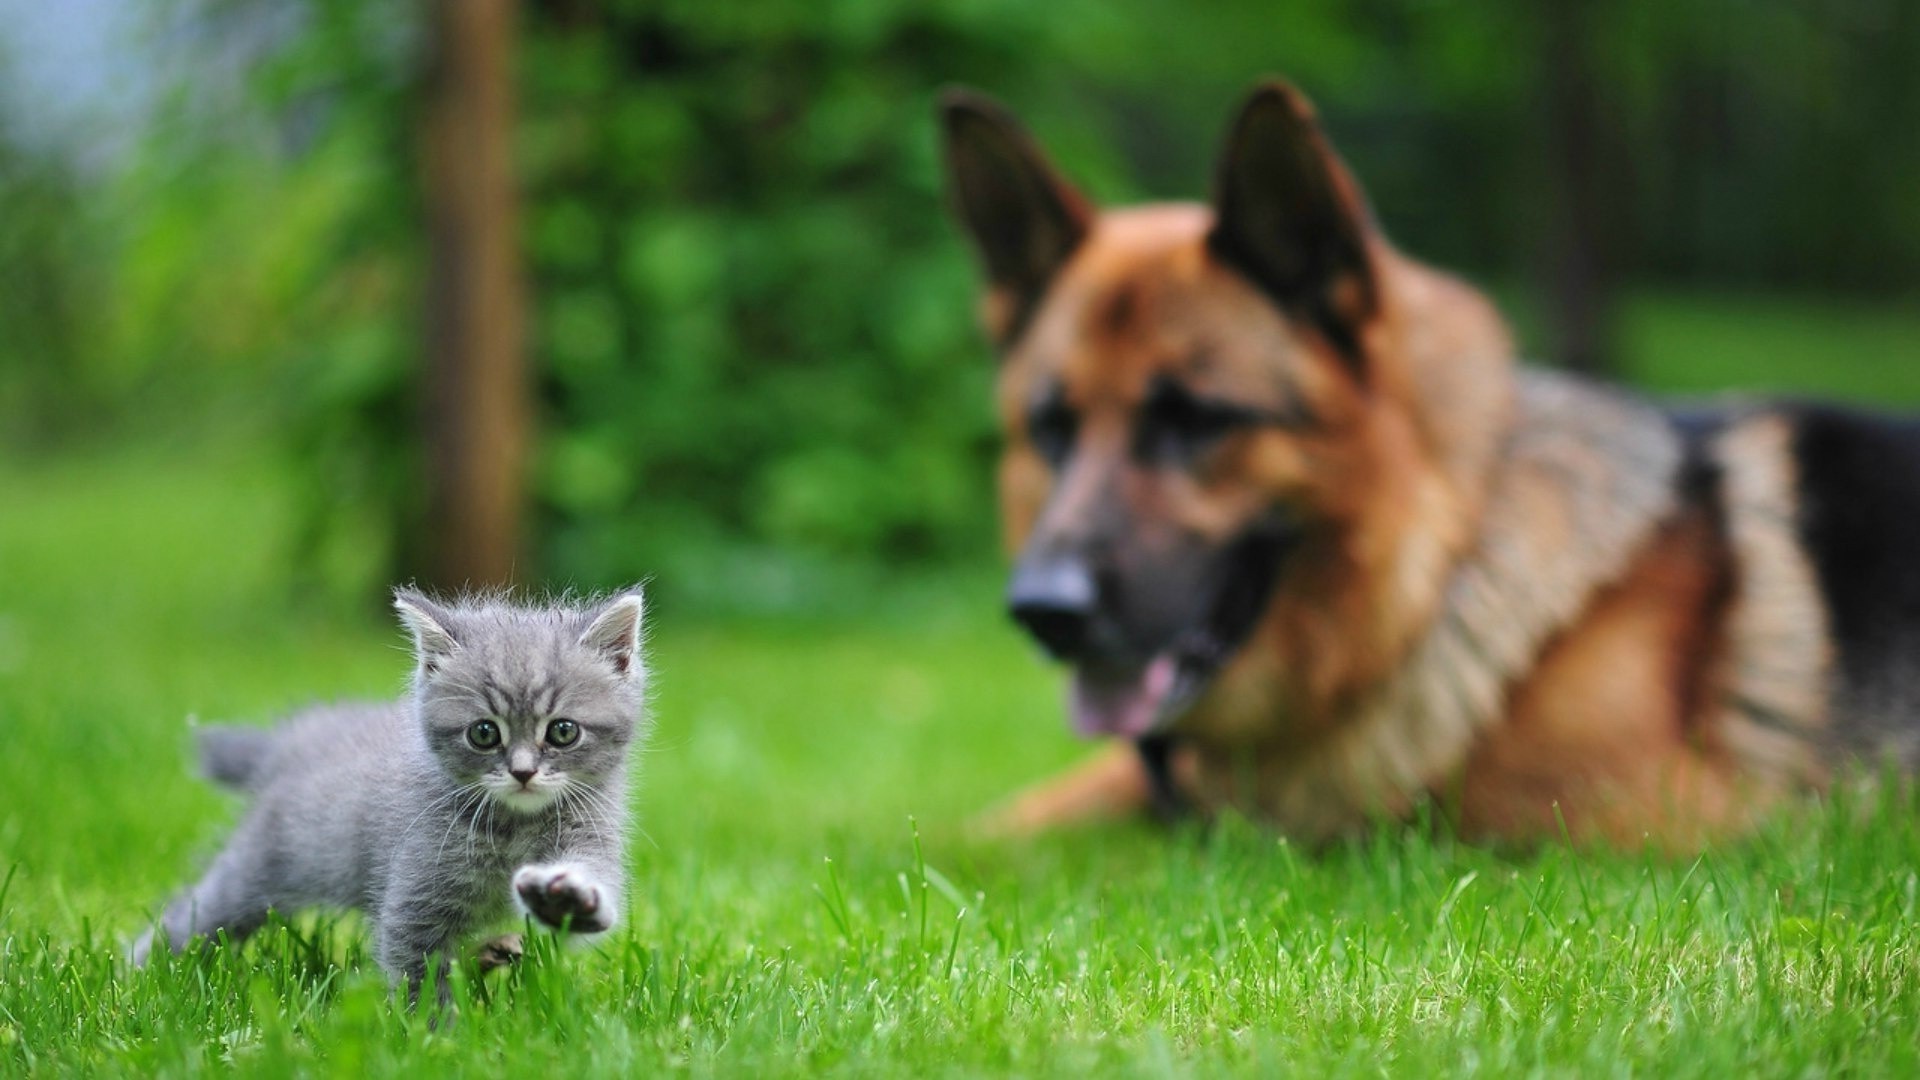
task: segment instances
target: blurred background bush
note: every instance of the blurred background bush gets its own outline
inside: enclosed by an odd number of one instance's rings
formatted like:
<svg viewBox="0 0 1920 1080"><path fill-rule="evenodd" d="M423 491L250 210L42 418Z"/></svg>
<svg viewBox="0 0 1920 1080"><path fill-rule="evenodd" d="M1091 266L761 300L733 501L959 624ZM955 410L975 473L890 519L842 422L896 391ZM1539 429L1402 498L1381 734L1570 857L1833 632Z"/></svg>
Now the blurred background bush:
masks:
<svg viewBox="0 0 1920 1080"><path fill-rule="evenodd" d="M384 0L12 0L0 27L0 448L20 456L200 439L283 460L303 507L289 580L367 598L392 578L514 577L598 586L656 571L671 594L708 599L848 578L833 569L978 561L992 550L990 358L972 323L973 265L944 213L931 111L938 86L965 81L1006 99L1099 200L1200 197L1229 111L1256 76L1282 72L1311 95L1401 247L1495 287L1537 358L1683 390L1724 383L1821 387L1858 398L1920 400L1914 310L1920 279L1920 8L1910 0L1319 0L1185 4L1147 0L543 0L516 5L468 0L503 52L504 99L451 120L441 107L490 71L438 4ZM435 283L463 267L465 228L503 232L501 279L525 298L525 409L532 421L524 487L513 479L506 570L450 568L436 549L432 356L462 317L503 326ZM458 138L501 139L514 163L496 221L442 214L469 162L422 163ZM1870 351L1850 377L1830 377L1828 356ZM497 127L436 144L445 123ZM1660 327L1667 352L1642 348L1647 325Z"/></svg>

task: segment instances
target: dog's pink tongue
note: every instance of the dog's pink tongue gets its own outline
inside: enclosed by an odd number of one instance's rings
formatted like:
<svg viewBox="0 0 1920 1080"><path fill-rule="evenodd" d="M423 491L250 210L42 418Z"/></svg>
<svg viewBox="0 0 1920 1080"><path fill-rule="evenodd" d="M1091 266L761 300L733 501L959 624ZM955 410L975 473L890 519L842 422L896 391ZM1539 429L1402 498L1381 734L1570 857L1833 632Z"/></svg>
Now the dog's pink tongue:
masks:
<svg viewBox="0 0 1920 1080"><path fill-rule="evenodd" d="M1177 661L1164 654L1137 671L1117 674L1076 669L1069 692L1069 708L1076 733L1084 737L1114 736L1136 738L1150 732L1175 681Z"/></svg>

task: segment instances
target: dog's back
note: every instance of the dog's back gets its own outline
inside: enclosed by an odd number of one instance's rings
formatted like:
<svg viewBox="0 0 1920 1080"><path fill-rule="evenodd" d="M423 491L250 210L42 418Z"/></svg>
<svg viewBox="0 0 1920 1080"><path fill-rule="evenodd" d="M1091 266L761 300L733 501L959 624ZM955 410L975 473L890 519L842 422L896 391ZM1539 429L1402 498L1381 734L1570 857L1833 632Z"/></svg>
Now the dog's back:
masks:
<svg viewBox="0 0 1920 1080"><path fill-rule="evenodd" d="M1833 698L1837 737L1844 749L1872 754L1893 753L1905 766L1920 763L1920 421L1824 405L1801 404L1786 409L1794 430L1793 453L1799 480L1798 534L1817 572L1829 616L1835 659Z"/></svg>

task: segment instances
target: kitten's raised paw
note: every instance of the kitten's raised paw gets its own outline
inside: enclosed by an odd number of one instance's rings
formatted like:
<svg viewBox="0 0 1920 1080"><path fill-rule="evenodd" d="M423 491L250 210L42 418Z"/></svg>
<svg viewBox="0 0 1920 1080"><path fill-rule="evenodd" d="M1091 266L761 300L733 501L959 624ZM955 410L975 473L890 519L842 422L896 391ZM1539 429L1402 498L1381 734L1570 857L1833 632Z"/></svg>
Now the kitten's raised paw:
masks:
<svg viewBox="0 0 1920 1080"><path fill-rule="evenodd" d="M568 864L526 866L517 871L513 879L514 893L527 912L549 926L590 933L606 930L612 925L612 911L603 902L603 892L582 867Z"/></svg>

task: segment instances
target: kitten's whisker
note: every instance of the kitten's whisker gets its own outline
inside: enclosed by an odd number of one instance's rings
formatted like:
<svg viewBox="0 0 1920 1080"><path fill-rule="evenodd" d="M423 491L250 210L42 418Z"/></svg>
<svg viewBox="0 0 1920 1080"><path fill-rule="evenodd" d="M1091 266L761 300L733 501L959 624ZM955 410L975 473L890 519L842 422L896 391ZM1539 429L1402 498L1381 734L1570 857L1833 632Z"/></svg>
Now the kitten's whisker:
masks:
<svg viewBox="0 0 1920 1080"><path fill-rule="evenodd" d="M469 838L471 838L471 829L472 815L487 798L487 792L476 783L472 797L461 801L456 808L440 840L435 856L436 863L444 854L447 842L453 834L455 828L465 819L469 827Z"/></svg>
<svg viewBox="0 0 1920 1080"><path fill-rule="evenodd" d="M619 815L612 805L612 801L602 793L587 789L584 794L584 801L598 828L612 835L621 835L623 831L618 825Z"/></svg>
<svg viewBox="0 0 1920 1080"><path fill-rule="evenodd" d="M554 848L564 851L569 831L566 826L576 816L584 816L584 811L578 801L572 784L568 783L559 788L556 796L553 841Z"/></svg>
<svg viewBox="0 0 1920 1080"><path fill-rule="evenodd" d="M603 833L621 838L624 848L626 830L625 825L632 817L631 813L623 814L621 808L609 794L587 785L577 784L569 786L579 794L585 813L590 816L596 828ZM641 827L638 833L657 851L660 845Z"/></svg>
<svg viewBox="0 0 1920 1080"><path fill-rule="evenodd" d="M494 829L494 815L500 804L498 799L487 798L470 821L469 836L469 851L474 842L476 833L484 837L491 837Z"/></svg>
<svg viewBox="0 0 1920 1080"><path fill-rule="evenodd" d="M439 862L448 839L459 822L462 810L466 804L466 798L471 796L468 792L450 811L435 853L435 862Z"/></svg>
<svg viewBox="0 0 1920 1080"><path fill-rule="evenodd" d="M470 783L454 788L436 798L420 811L396 837L396 843L406 838L422 819L442 805L472 790L478 784Z"/></svg>
<svg viewBox="0 0 1920 1080"><path fill-rule="evenodd" d="M584 785L575 785L573 791L583 812L593 819L596 824L603 824L605 819L603 812L605 800L603 796L591 788Z"/></svg>
<svg viewBox="0 0 1920 1080"><path fill-rule="evenodd" d="M560 845L562 841L561 833L567 819L576 814L591 818L590 809L583 802L575 784L569 782L559 789L557 800L558 813L555 819L555 845Z"/></svg>
<svg viewBox="0 0 1920 1080"><path fill-rule="evenodd" d="M492 815L496 805L496 800L489 796L483 796L467 820L466 857L468 861L472 861L474 848L480 833L491 833Z"/></svg>

